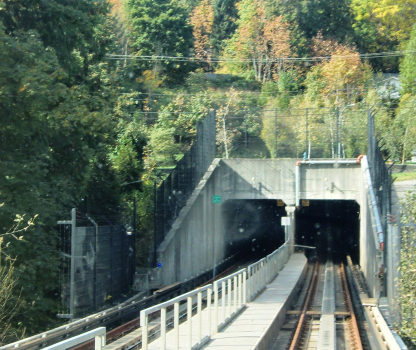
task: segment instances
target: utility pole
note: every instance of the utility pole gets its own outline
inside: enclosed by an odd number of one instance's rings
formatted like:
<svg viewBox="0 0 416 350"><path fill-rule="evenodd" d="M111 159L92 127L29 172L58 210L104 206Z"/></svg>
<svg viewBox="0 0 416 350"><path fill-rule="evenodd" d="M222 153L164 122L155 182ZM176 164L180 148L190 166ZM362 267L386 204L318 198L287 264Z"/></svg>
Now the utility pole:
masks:
<svg viewBox="0 0 416 350"><path fill-rule="evenodd" d="M340 108L336 107L336 138L337 154L337 158L340 158L340 148L339 131L339 109Z"/></svg>
<svg viewBox="0 0 416 350"><path fill-rule="evenodd" d="M245 158L247 158L247 144L248 140L247 137L247 125L246 114L244 114L245 131Z"/></svg>
<svg viewBox="0 0 416 350"><path fill-rule="evenodd" d="M274 119L275 133L274 137L275 139L275 158L277 158L277 147L278 149L277 144L277 108L275 108L275 121Z"/></svg>
<svg viewBox="0 0 416 350"><path fill-rule="evenodd" d="M76 210L74 207L71 211L71 253L70 276L70 321L72 322L74 318L75 312L75 256L75 251L76 221Z"/></svg>
<svg viewBox="0 0 416 350"><path fill-rule="evenodd" d="M308 108L306 108L305 115L305 152L307 155L307 159L309 159L308 144L309 135L308 134Z"/></svg>

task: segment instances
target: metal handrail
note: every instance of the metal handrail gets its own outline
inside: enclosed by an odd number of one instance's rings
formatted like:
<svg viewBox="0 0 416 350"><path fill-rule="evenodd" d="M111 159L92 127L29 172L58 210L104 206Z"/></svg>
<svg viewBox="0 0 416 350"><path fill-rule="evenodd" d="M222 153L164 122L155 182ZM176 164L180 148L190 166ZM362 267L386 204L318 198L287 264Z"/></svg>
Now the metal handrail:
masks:
<svg viewBox="0 0 416 350"><path fill-rule="evenodd" d="M247 270L244 268L230 275L213 282L214 296L214 333L218 332L218 329L221 324L225 324L227 320L234 314L241 310L246 305L246 282ZM219 323L218 319L220 286L221 284L222 316L222 322ZM232 299L234 304L232 309ZM234 295L232 298L232 291Z"/></svg>
<svg viewBox="0 0 416 350"><path fill-rule="evenodd" d="M142 328L142 349L147 350L148 348L149 315L159 311L161 312L160 336L162 341L161 349L166 350L166 309L172 305L174 308L174 318L173 322L174 326L174 348L175 350L179 349L179 303L186 300L187 304L187 313L188 321L191 321L193 306L193 298L197 296L197 335L198 343L201 343L202 339L202 293L206 291L208 318L208 336L211 336L211 301L212 285L207 285L174 298L170 300L140 311L140 325ZM188 322L188 334L187 349L192 349L192 322Z"/></svg>
<svg viewBox="0 0 416 350"><path fill-rule="evenodd" d="M101 350L106 344L106 327L100 327L95 329L71 338L65 340L45 348L43 350L64 350L75 346L81 344L94 338L95 338L95 350Z"/></svg>

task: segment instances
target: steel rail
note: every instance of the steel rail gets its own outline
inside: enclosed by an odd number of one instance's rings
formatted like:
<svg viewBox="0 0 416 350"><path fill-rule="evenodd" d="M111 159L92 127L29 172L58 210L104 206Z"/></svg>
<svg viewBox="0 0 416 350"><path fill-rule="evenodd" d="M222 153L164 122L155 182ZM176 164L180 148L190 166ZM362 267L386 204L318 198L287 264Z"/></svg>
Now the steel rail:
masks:
<svg viewBox="0 0 416 350"><path fill-rule="evenodd" d="M310 303L313 297L315 291L315 287L318 279L318 276L319 262L317 261L314 269L311 283L309 289L308 294L306 298L302 312L298 322L297 327L290 346L289 350L296 350L300 340L301 335L301 331L305 322L307 313L309 306Z"/></svg>
<svg viewBox="0 0 416 350"><path fill-rule="evenodd" d="M355 350L363 350L363 348L359 331L358 325L353 306L351 298L350 291L348 283L346 276L344 264L341 262L340 272L343 286L345 293L345 297L349 313L350 313L351 328L350 332L352 337L353 346Z"/></svg>
<svg viewBox="0 0 416 350"><path fill-rule="evenodd" d="M107 332L107 344L108 344L117 339L133 331L138 328L139 328L140 324L140 317L134 319ZM199 286L200 287L207 285L227 275L232 271L236 270L241 264L241 260L235 264L231 266L231 267L220 273L214 278L206 282ZM72 350L89 350L94 348L94 344L92 340L88 342L72 348Z"/></svg>

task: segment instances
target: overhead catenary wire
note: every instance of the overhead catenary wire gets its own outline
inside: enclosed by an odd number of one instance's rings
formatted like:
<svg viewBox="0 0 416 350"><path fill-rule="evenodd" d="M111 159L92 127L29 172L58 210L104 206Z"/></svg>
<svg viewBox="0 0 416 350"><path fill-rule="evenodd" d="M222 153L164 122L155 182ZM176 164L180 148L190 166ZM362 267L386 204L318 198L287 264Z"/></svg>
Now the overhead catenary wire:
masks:
<svg viewBox="0 0 416 350"><path fill-rule="evenodd" d="M398 57L416 54L416 50L403 50L399 51L394 51L374 53L360 53L348 55L311 56L301 57L284 57L269 59L271 58L263 59L264 58L257 59L258 62L279 63L287 61L288 62L306 62L313 61L317 62L330 60L332 58L354 59L358 57L362 59L369 59L391 57ZM123 54L108 54L105 56L109 59L119 60L132 59L142 61L161 61L184 62L208 62L206 60L191 56L186 57L184 56L152 55L154 56L145 55ZM209 63L228 63L226 62L235 63L252 63L252 58L242 59L232 59L217 57L209 58Z"/></svg>

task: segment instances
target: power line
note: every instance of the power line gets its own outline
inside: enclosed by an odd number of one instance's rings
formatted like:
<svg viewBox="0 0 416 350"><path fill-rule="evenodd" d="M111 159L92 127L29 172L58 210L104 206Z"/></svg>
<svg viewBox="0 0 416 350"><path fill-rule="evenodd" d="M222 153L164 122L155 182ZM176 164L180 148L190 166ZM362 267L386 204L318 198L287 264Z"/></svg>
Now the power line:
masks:
<svg viewBox="0 0 416 350"><path fill-rule="evenodd" d="M316 56L298 57L285 57L270 59L258 59L257 62L266 63L281 63L286 61L291 62L327 61L333 58L341 58L350 59L357 58L357 56L362 59L369 59L391 57L398 57L408 55L416 54L416 50L404 50L400 51L394 51L374 53L369 53L345 55ZM174 56L168 56L156 55L152 56L142 55L135 55L129 54L125 55L121 54L108 54L105 56L109 59L119 60L132 59L143 61L161 61L184 62L198 62L205 63L208 61L194 57ZM231 59L216 57L209 59L209 63L252 63L252 59Z"/></svg>

